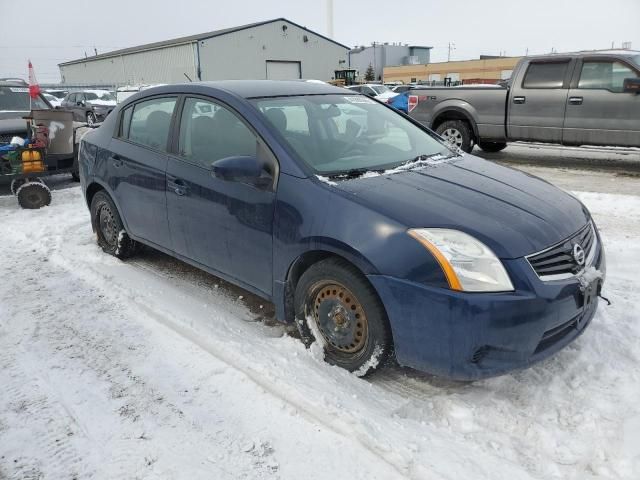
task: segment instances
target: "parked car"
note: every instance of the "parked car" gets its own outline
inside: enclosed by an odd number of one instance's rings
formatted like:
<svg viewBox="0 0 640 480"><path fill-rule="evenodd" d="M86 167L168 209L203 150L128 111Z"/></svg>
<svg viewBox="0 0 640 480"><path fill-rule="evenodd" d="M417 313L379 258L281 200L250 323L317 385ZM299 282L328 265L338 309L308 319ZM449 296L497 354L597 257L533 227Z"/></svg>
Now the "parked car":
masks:
<svg viewBox="0 0 640 480"><path fill-rule="evenodd" d="M573 196L533 176L455 151L426 127L365 96L333 86L291 81L227 81L164 86L140 92L119 105L100 127L83 137L79 158L81 183L98 243L105 252L123 259L135 254L138 244L148 245L234 283L273 302L278 320L297 324L304 342L320 341L328 362L363 375L383 364L393 354L402 365L457 379L475 379L525 367L560 350L583 332L595 313L604 273L604 253L598 231L586 207Z"/></svg>
<svg viewBox="0 0 640 480"><path fill-rule="evenodd" d="M412 113L413 117L465 151L470 152L475 144L487 152L496 152L504 149L509 141L529 141L555 143L569 145L640 146L640 52L624 50L585 52L571 54L524 57L517 65L507 88L481 86L417 89L412 92L419 97L419 103Z"/></svg>
<svg viewBox="0 0 640 480"><path fill-rule="evenodd" d="M42 94L46 100L50 103L52 107L56 108L61 106L62 101L59 98L52 95L46 92L43 92Z"/></svg>
<svg viewBox="0 0 640 480"><path fill-rule="evenodd" d="M390 89L395 93L400 94L413 89L417 88L417 85L409 84L405 84L407 85L400 85L394 86L394 87Z"/></svg>
<svg viewBox="0 0 640 480"><path fill-rule="evenodd" d="M49 88L44 90L44 93L46 93L55 97L61 101L67 96L68 92L67 90L59 89L49 89Z"/></svg>
<svg viewBox="0 0 640 480"><path fill-rule="evenodd" d="M391 98L392 98L398 94L394 92L387 87L383 85L377 84L364 84L360 85L353 85L344 87L351 90L374 98L381 101L385 102Z"/></svg>
<svg viewBox="0 0 640 480"><path fill-rule="evenodd" d="M112 93L106 90L85 90L78 92L73 92L67 95L63 101L61 107L62 108L73 112L75 121L82 122L92 125L103 121L116 105L116 101Z"/></svg>

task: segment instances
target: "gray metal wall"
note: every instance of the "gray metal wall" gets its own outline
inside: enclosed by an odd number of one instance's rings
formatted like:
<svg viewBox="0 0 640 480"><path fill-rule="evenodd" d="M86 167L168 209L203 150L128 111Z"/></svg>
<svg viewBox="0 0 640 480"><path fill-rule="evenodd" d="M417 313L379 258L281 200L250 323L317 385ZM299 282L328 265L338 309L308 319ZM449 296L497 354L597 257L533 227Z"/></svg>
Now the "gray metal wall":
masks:
<svg viewBox="0 0 640 480"><path fill-rule="evenodd" d="M285 21L279 21L199 41L200 66L202 80L245 79L267 79L267 61L300 61L302 78L325 80L331 80L334 75L334 70L348 68L348 49L302 29ZM284 31L283 26L287 27Z"/></svg>
<svg viewBox="0 0 640 480"><path fill-rule="evenodd" d="M187 81L184 75L185 72L191 79L196 80L195 43L191 43L123 55L92 60L91 56L81 63L60 66L60 71L63 83L76 84L88 83L97 84L111 84L120 85L150 83L174 83Z"/></svg>
<svg viewBox="0 0 640 480"><path fill-rule="evenodd" d="M395 45L375 44L377 45L351 50L350 56L350 64L351 68L358 70L360 80L364 80L365 72L371 64L375 73L375 80L381 80L383 75L383 70L385 66L393 66L414 63L410 57L418 57L414 59L420 63L429 63L429 49L421 48L417 48L401 45Z"/></svg>

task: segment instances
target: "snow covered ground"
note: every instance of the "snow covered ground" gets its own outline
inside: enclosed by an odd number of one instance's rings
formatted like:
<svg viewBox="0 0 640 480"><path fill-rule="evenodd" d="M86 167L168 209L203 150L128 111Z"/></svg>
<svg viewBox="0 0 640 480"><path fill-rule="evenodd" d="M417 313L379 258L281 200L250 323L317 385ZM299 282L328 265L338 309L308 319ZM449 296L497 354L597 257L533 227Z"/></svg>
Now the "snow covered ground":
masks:
<svg viewBox="0 0 640 480"><path fill-rule="evenodd" d="M3 249L0 264L0 479L397 479L593 479L638 480L640 473L640 241L640 196L578 192L593 213L606 243L608 266L605 294L614 302L609 308L602 304L589 330L568 348L534 368L493 379L471 383L450 382L405 369L391 368L365 380L323 363L315 350L308 351L282 327L269 322L270 305L243 291L159 253L148 251L125 263L103 254L95 244L80 190L76 187L54 191L52 206L38 211L21 211L13 197L0 197L0 237Z"/></svg>

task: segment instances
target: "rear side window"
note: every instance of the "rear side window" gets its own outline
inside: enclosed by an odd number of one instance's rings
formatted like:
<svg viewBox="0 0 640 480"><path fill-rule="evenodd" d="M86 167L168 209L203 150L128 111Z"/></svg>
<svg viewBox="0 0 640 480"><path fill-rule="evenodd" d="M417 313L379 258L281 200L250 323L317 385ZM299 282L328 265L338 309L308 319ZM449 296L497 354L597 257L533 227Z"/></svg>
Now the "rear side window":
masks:
<svg viewBox="0 0 640 480"><path fill-rule="evenodd" d="M623 92L624 79L639 77L632 69L620 62L614 61L585 61L582 66L578 88L581 89L602 89L609 90L613 92Z"/></svg>
<svg viewBox="0 0 640 480"><path fill-rule="evenodd" d="M523 88L534 89L558 89L563 87L565 77L569 62L554 62L550 63L531 63L528 68L523 83Z"/></svg>
<svg viewBox="0 0 640 480"><path fill-rule="evenodd" d="M128 128L128 135L123 136L133 142L153 148L162 151L166 152L171 121L176 102L176 98L156 98L151 100L140 102L133 106L133 110ZM121 132L125 133L124 128ZM124 124L124 116L122 123Z"/></svg>

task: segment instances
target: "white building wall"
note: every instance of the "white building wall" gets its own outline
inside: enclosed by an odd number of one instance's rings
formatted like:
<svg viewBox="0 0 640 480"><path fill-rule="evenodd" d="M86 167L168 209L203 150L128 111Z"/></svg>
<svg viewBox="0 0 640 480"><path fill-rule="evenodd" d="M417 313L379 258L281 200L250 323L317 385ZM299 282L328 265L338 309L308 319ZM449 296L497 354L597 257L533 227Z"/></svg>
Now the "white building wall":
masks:
<svg viewBox="0 0 640 480"><path fill-rule="evenodd" d="M348 68L347 48L343 47L285 21L278 21L199 41L199 48L201 75L202 80L244 79L267 79L267 61L288 61L301 63L301 77L308 79L331 80L334 75L334 70Z"/></svg>
<svg viewBox="0 0 640 480"><path fill-rule="evenodd" d="M85 61L68 65L59 66L63 83L72 84L110 84L119 85L149 83L171 83L186 82L185 72L193 81L197 80L196 74L195 43L186 44L103 58L93 60L89 56Z"/></svg>

